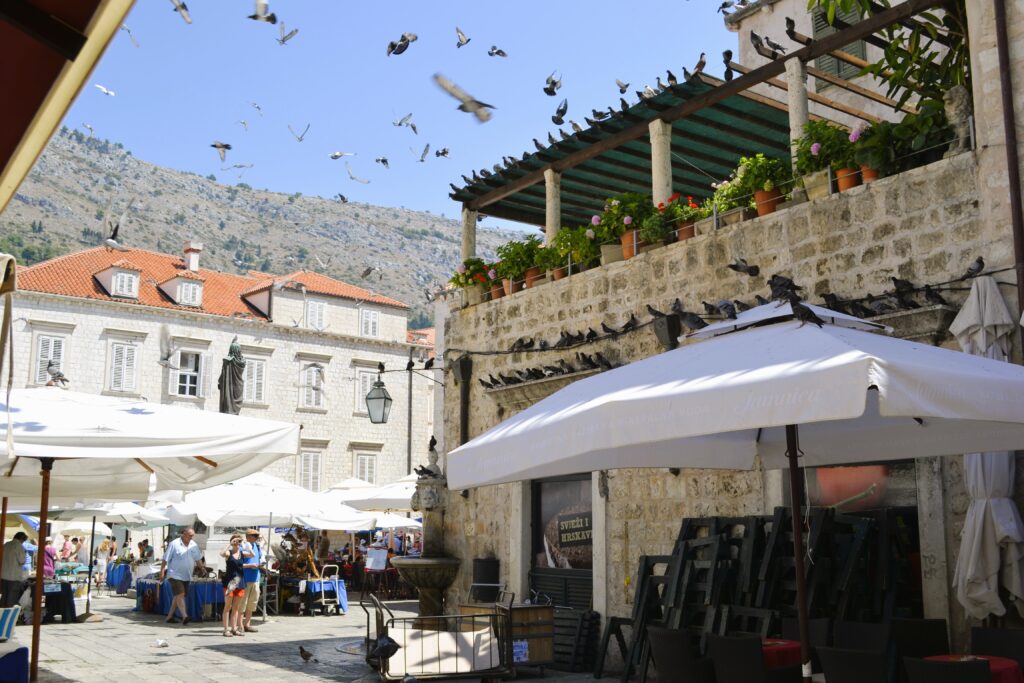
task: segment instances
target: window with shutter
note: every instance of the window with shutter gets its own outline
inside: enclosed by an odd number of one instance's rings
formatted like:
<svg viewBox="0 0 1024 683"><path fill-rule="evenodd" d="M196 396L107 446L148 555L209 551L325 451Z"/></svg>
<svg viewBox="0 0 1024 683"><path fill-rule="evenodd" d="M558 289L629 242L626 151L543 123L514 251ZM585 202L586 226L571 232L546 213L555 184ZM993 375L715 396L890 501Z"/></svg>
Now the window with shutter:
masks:
<svg viewBox="0 0 1024 683"><path fill-rule="evenodd" d="M371 484L375 484L375 466L376 456L373 454L357 453L356 458L355 477Z"/></svg>
<svg viewBox="0 0 1024 683"><path fill-rule="evenodd" d="M138 289L138 274L133 272L123 271L117 271L113 277L112 294L116 296L131 297L136 297Z"/></svg>
<svg viewBox="0 0 1024 683"><path fill-rule="evenodd" d="M306 302L306 326L310 329L321 330L325 328L326 306L325 302L319 301L313 301L311 300Z"/></svg>
<svg viewBox="0 0 1024 683"><path fill-rule="evenodd" d="M260 360L247 359L245 370L244 401L248 403L255 403L260 404L264 403L264 384L266 361Z"/></svg>
<svg viewBox="0 0 1024 683"><path fill-rule="evenodd" d="M367 413L366 400L366 396L372 388L373 383L376 379L376 373L372 371L358 371L355 384L356 389L356 393L354 397L354 411L358 413Z"/></svg>
<svg viewBox="0 0 1024 683"><path fill-rule="evenodd" d="M179 299L178 303L181 305L198 306L201 304L201 300L202 284L193 282L181 282L179 285Z"/></svg>
<svg viewBox="0 0 1024 683"><path fill-rule="evenodd" d="M64 345L66 340L62 337L49 335L38 335L37 340L37 358L35 378L35 384L46 384L49 380L47 368L51 360L59 371L63 371Z"/></svg>
<svg viewBox="0 0 1024 683"><path fill-rule="evenodd" d="M825 55L816 59L815 65L821 70L844 79L852 79L860 72L860 68L839 60L835 56ZM826 14L820 9L816 8L812 13L813 23L813 38L816 40L835 33L838 29L834 26L829 25ZM839 49L862 59L866 59L866 43L862 40L858 40ZM847 11L837 10L836 19L848 24L858 23L861 19L857 9ZM822 91L832 85L822 80L816 80L816 91Z"/></svg>
<svg viewBox="0 0 1024 683"><path fill-rule="evenodd" d="M321 487L321 453L317 451L304 451L300 453L298 460L298 484L303 487L315 492L319 492Z"/></svg>
<svg viewBox="0 0 1024 683"><path fill-rule="evenodd" d="M109 390L114 391L134 391L136 387L135 367L136 349L132 344L114 342L111 347L111 368Z"/></svg>
<svg viewBox="0 0 1024 683"><path fill-rule="evenodd" d="M366 310L361 310L361 335L368 337L375 337L379 336L378 327L378 311Z"/></svg>
<svg viewBox="0 0 1024 683"><path fill-rule="evenodd" d="M179 357L177 376L177 380L174 384L175 393L180 396L189 396L196 397L200 396L200 385L202 362L200 353L181 351Z"/></svg>
<svg viewBox="0 0 1024 683"><path fill-rule="evenodd" d="M323 379L323 367L317 364L311 364L302 370L301 379L301 406L308 408L322 408L324 404Z"/></svg>

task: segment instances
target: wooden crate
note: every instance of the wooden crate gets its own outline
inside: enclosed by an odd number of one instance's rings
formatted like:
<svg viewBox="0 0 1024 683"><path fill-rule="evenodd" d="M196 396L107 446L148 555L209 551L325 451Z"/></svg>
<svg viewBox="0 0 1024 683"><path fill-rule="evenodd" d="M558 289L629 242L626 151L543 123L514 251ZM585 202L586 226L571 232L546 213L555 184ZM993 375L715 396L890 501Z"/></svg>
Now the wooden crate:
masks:
<svg viewBox="0 0 1024 683"><path fill-rule="evenodd" d="M513 658L513 665L542 666L554 663L554 607L549 605L505 604L465 604L459 606L459 614L482 614L493 613L496 609L501 613L507 613L510 624Z"/></svg>

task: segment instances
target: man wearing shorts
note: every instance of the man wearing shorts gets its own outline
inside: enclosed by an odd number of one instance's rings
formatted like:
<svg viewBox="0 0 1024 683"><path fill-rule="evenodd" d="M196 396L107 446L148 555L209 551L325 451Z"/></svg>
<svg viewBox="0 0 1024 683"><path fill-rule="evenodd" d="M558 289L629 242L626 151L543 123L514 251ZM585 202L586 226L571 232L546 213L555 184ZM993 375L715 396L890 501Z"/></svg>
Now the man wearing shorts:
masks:
<svg viewBox="0 0 1024 683"><path fill-rule="evenodd" d="M202 554L198 546L193 540L195 533L194 529L188 527L182 531L181 536L169 544L161 565L160 579L161 585L165 577L169 577L173 597L166 621L173 624L176 620L175 611L179 610L182 616L182 625L186 624L191 620L187 614L186 601L187 591L193 572L194 567L197 563L202 571L206 574L206 569L202 561Z"/></svg>
<svg viewBox="0 0 1024 683"><path fill-rule="evenodd" d="M251 528L246 531L246 541L242 546L242 553L244 558L243 571L243 576L245 583L245 608L243 622L245 631L256 632L256 628L251 626L251 618L260 598L260 573L265 561L262 550L259 545L259 534L257 530Z"/></svg>

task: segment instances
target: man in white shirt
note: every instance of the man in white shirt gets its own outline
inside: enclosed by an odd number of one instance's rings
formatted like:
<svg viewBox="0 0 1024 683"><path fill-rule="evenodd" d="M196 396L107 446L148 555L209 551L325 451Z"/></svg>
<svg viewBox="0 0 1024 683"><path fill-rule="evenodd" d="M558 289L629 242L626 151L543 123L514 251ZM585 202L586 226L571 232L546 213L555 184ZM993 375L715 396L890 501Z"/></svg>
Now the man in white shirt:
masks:
<svg viewBox="0 0 1024 683"><path fill-rule="evenodd" d="M207 571L202 561L202 554L198 546L193 540L195 533L194 528L188 527L182 531L180 538L173 540L169 545L161 563L160 582L164 581L165 576L169 577L173 596L169 612L166 621L173 624L176 620L175 613L178 609L182 616L182 626L190 621L186 606L186 598L194 567L197 563L203 572Z"/></svg>
<svg viewBox="0 0 1024 683"><path fill-rule="evenodd" d="M26 553L23 543L28 537L24 532L18 531L11 540L5 543L3 549L4 553L2 567L0 571L0 579L2 579L2 598L0 598L0 607L10 607L18 604L24 585L24 579L23 566L26 560Z"/></svg>

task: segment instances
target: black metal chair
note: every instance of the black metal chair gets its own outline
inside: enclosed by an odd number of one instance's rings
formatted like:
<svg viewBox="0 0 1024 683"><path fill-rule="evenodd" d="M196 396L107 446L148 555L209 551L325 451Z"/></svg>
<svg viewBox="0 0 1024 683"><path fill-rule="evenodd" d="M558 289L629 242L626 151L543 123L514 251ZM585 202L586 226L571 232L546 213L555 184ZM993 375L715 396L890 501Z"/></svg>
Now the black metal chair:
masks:
<svg viewBox="0 0 1024 683"><path fill-rule="evenodd" d="M737 605L724 605L720 608L721 614L719 628L719 635L728 635L743 636L756 635L762 638L767 638L772 631L772 626L777 614L774 610L748 607Z"/></svg>
<svg viewBox="0 0 1024 683"><path fill-rule="evenodd" d="M892 619L890 623L892 630L891 635L900 657L919 658L940 655L949 654L949 643L946 619Z"/></svg>
<svg viewBox="0 0 1024 683"><path fill-rule="evenodd" d="M809 619L809 643L812 649L812 666L815 673L823 672L820 661L816 653L816 648L831 645L830 638L833 623L829 617ZM800 640L798 619L793 617L782 618L781 630L782 638L789 640Z"/></svg>
<svg viewBox="0 0 1024 683"><path fill-rule="evenodd" d="M903 657L902 661L910 683L991 683L991 673L989 664L986 660L966 661L932 661L909 657Z"/></svg>
<svg viewBox="0 0 1024 683"><path fill-rule="evenodd" d="M835 648L873 652L883 652L889 649L892 627L888 624L867 623L848 621L836 621L834 627L834 633L833 644Z"/></svg>
<svg viewBox="0 0 1024 683"><path fill-rule="evenodd" d="M829 683L890 683L890 670L889 659L884 651L875 652L819 646L815 649L820 660L825 679Z"/></svg>
<svg viewBox="0 0 1024 683"><path fill-rule="evenodd" d="M647 630L651 653L659 683L716 683L713 663L709 657L699 657L693 652L692 637L686 630L649 626Z"/></svg>
<svg viewBox="0 0 1024 683"><path fill-rule="evenodd" d="M1013 629L974 627L971 630L971 646L970 650L972 654L997 656L1015 660L1024 670L1024 629Z"/></svg>
<svg viewBox="0 0 1024 683"><path fill-rule="evenodd" d="M761 638L756 636L742 636L738 637L709 635L707 640L708 648L714 667L715 676L717 683L798 683L802 680L800 665L769 669L765 667Z"/></svg>

